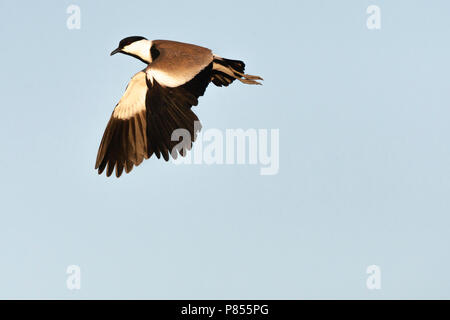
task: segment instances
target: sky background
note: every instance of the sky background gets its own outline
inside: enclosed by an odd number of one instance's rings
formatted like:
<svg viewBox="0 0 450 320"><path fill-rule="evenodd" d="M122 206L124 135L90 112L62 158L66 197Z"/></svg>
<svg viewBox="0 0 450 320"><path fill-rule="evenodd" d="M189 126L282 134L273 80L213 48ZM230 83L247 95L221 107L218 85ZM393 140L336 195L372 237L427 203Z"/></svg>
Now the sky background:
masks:
<svg viewBox="0 0 450 320"><path fill-rule="evenodd" d="M450 80L449 1L316 0L300 1L13 1L0 0L1 73L0 178L0 298L87 299L335 299L450 298ZM97 148L110 115L131 76L145 66L139 61L125 55L108 56L123 37L139 34L150 39L170 39L206 46L222 57L245 60L248 73L262 75L264 86L247 86L237 82L227 88L209 87L194 110L205 128L280 129L280 169L277 176L261 176L257 165L176 165L152 158L119 179L99 176L94 169ZM381 30L366 29L366 8L373 3L381 7ZM66 267L75 264L81 267L81 290L66 289ZM381 290L366 289L366 267L374 264L381 267ZM66 9L71 3L81 7L81 30L68 30Z"/></svg>

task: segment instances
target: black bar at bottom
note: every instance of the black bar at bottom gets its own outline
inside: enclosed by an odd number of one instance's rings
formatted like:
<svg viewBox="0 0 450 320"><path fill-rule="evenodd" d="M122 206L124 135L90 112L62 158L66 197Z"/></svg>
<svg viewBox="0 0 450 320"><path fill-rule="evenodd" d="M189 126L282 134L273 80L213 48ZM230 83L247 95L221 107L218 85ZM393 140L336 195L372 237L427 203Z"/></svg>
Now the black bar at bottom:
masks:
<svg viewBox="0 0 450 320"><path fill-rule="evenodd" d="M390 317L395 314L404 315L410 312L416 315L418 311L425 311L427 315L440 309L447 311L450 305L449 301L386 300L375 300L371 301L363 300L326 300L322 301L316 300L37 300L4 300L0 302L0 307L3 313L9 308L16 316L24 312L31 312L36 315L41 311L46 314L78 316L83 317L90 316L121 316L128 319L170 319L299 319L320 316L354 315L363 317L370 316Z"/></svg>

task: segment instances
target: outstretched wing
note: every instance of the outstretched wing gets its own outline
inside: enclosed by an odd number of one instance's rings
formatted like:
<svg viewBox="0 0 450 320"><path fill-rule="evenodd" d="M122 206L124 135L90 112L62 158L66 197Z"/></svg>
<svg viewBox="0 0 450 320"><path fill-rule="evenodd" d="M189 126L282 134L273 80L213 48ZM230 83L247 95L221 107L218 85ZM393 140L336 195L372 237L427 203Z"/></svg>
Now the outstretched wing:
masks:
<svg viewBox="0 0 450 320"><path fill-rule="evenodd" d="M146 80L146 73L141 71L132 78L123 96L115 108L105 130L98 153L95 167L100 175L106 169L106 175L110 176L115 169L117 178L124 172L129 173L133 167L155 154L158 158L162 157L168 162L170 154L173 158L180 154L184 156L191 147L201 126L198 118L190 108L198 104L198 98L203 95L211 79L212 63L196 75L193 79L178 87L173 88L164 86L155 81L151 83ZM180 136L173 136L179 140L172 140L172 135L176 129L185 129Z"/></svg>
<svg viewBox="0 0 450 320"><path fill-rule="evenodd" d="M185 84L190 81L210 64L213 62L213 55L210 49L190 44L166 40L154 40L152 43L152 50L155 50L156 57L147 70L148 78L151 80L155 79L160 84L166 87L174 88Z"/></svg>
<svg viewBox="0 0 450 320"><path fill-rule="evenodd" d="M157 81L153 79L153 83L148 82L149 89L147 95L147 127L148 153L150 157L154 153L159 159L161 155L167 162L171 154L175 159L177 152L184 156L186 150L190 150L193 141L195 141L197 132L201 129L200 121L190 107L198 105L198 98L203 95L211 79L212 67L212 63L197 74L193 79L182 85L177 87L169 87L162 85ZM172 140L172 135L176 129L185 129L178 135L175 134L173 138L178 140Z"/></svg>
<svg viewBox="0 0 450 320"><path fill-rule="evenodd" d="M107 168L106 172L107 176L111 175L115 167L117 178L121 175L124 169L127 173L131 171L134 166L138 166L144 159L148 157L147 146L147 139L146 106L145 102L148 89L146 82L146 73L142 71L133 76L126 89L124 94L115 108L107 125L99 148L95 167L100 175Z"/></svg>

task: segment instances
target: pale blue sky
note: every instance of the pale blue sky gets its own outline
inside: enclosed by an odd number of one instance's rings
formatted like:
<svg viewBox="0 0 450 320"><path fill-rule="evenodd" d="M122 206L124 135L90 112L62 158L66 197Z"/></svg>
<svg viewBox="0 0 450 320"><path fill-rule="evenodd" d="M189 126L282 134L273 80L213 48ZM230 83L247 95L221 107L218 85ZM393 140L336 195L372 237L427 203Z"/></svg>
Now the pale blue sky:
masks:
<svg viewBox="0 0 450 320"><path fill-rule="evenodd" d="M1 168L0 241L0 298L203 298L265 299L336 298L450 298L450 178L449 1L314 0L300 1L49 1L41 2L0 0L2 123L0 127ZM248 72L265 77L262 88L235 83L227 89L210 86L195 111L206 128L280 128L280 170L277 176L261 176L256 166L178 166L151 158L122 179L100 177L93 169L97 150L106 123L130 77L144 65L128 56L108 56L123 36L142 35L150 39L170 39L207 46L223 57L245 60ZM372 3L381 6L382 30L372 32L366 28L366 7ZM367 265L378 264L382 271L382 290L370 291L365 287ZM73 263L82 267L82 290L67 290L65 268ZM67 5L76 3L81 9L81 30L66 29Z"/></svg>

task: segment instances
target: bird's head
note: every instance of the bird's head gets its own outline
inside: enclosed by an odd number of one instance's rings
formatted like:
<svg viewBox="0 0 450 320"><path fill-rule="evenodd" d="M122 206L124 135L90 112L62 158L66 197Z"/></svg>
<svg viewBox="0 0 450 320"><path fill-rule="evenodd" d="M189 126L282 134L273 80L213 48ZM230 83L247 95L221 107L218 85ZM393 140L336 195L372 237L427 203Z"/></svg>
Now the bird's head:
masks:
<svg viewBox="0 0 450 320"><path fill-rule="evenodd" d="M145 38L140 36L133 36L122 39L119 44L119 45L116 49L111 52L111 56L117 53L121 53L129 55L134 57L146 63L151 62L150 54L151 42Z"/></svg>

